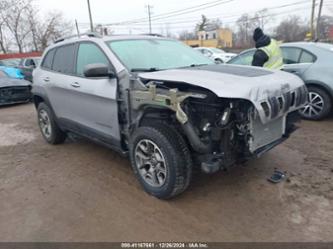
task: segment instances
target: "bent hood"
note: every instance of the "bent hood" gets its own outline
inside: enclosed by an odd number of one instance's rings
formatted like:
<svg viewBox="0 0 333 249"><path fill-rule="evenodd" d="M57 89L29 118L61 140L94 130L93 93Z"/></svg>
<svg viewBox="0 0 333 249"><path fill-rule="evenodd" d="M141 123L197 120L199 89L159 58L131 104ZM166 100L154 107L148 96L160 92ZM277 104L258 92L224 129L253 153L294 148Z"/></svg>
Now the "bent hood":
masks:
<svg viewBox="0 0 333 249"><path fill-rule="evenodd" d="M219 97L245 99L251 101L256 107L263 122L266 122L269 117L265 117L264 111L261 104L265 101L269 103L272 98L275 99L279 97L285 98L284 96L293 92L300 92L304 95L306 92L303 81L299 77L292 74L277 70L275 71L254 67L230 65L209 65L199 67L179 69L166 70L149 73L143 73L139 74L140 78L147 80L178 82L186 83L208 89L214 93ZM300 107L295 106L294 110ZM294 108L288 108L289 111ZM302 100L305 98L302 95Z"/></svg>

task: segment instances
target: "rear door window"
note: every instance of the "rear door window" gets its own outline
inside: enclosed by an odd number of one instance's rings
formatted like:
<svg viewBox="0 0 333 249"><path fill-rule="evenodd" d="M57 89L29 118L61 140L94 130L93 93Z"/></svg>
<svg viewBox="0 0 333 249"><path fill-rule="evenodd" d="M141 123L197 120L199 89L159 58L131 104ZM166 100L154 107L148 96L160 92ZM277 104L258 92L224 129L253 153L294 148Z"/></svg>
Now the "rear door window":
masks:
<svg viewBox="0 0 333 249"><path fill-rule="evenodd" d="M54 57L52 69L57 72L65 74L73 74L74 72L74 68L75 46L76 45L73 44L69 45L65 45L57 48Z"/></svg>
<svg viewBox="0 0 333 249"><path fill-rule="evenodd" d="M300 48L287 47L283 47L281 48L283 56L283 60L284 64L295 64L299 63L300 56L302 51Z"/></svg>
<svg viewBox="0 0 333 249"><path fill-rule="evenodd" d="M92 43L88 42L90 43L81 43L79 46L77 58L76 74L80 76L84 76L84 69L87 65L92 64L99 63L104 64L108 66L110 66L110 64L106 56L103 52L96 44Z"/></svg>
<svg viewBox="0 0 333 249"><path fill-rule="evenodd" d="M43 61L41 66L44 68L49 69L53 68L52 67L53 60L54 56L56 50L54 49L53 49L49 51L48 52L45 57Z"/></svg>

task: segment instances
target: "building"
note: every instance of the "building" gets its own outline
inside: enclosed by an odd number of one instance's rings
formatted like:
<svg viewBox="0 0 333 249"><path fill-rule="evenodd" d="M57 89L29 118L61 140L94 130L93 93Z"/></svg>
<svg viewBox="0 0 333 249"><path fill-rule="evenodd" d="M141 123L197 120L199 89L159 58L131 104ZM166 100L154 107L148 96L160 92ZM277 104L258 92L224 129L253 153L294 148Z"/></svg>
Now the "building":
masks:
<svg viewBox="0 0 333 249"><path fill-rule="evenodd" d="M197 34L197 40L184 40L185 43L190 46L195 47L212 47L225 48L225 47L229 48L233 46L232 33L231 29L225 28L218 28L220 29L205 31L198 31Z"/></svg>
<svg viewBox="0 0 333 249"><path fill-rule="evenodd" d="M328 33L328 37L329 41L333 41L333 26L331 26Z"/></svg>
<svg viewBox="0 0 333 249"><path fill-rule="evenodd" d="M42 53L40 52L31 52L27 53L14 53L0 54L0 60L5 59L12 59L19 58L34 57L38 57L42 55Z"/></svg>

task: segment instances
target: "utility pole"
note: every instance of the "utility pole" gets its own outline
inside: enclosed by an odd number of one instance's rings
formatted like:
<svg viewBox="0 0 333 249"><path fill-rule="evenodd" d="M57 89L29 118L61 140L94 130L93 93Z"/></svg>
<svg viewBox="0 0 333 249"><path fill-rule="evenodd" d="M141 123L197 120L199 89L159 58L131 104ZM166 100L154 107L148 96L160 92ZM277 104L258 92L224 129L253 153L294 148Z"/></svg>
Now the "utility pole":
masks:
<svg viewBox="0 0 333 249"><path fill-rule="evenodd" d="M320 24L321 12L322 12L323 0L320 0L320 2L318 14L316 28L316 36L315 40L318 41L316 40L320 39L320 32L319 28Z"/></svg>
<svg viewBox="0 0 333 249"><path fill-rule="evenodd" d="M80 36L80 34L78 24L76 18L75 20L75 24L78 37Z"/></svg>
<svg viewBox="0 0 333 249"><path fill-rule="evenodd" d="M152 32L151 21L151 8L153 7L148 4L147 7L148 12L149 24L149 34L153 33Z"/></svg>
<svg viewBox="0 0 333 249"><path fill-rule="evenodd" d="M312 3L311 19L310 22L311 20L311 26L310 30L311 36L311 40L313 40L314 36L314 14L315 10L316 0L313 0Z"/></svg>
<svg viewBox="0 0 333 249"><path fill-rule="evenodd" d="M94 31L93 24L92 16L90 4L90 0L87 0L88 8L89 15L90 21L90 27L92 33Z"/></svg>

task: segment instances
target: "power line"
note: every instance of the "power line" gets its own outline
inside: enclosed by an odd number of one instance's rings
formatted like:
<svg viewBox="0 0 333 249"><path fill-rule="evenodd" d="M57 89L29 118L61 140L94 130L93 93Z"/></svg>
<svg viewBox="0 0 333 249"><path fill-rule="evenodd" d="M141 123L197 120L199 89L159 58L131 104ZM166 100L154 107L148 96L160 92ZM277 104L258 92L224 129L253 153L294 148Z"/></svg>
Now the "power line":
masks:
<svg viewBox="0 0 333 249"><path fill-rule="evenodd" d="M295 4L296 3L291 4L287 4L275 7L269 8L271 9L278 8L276 7L281 8L291 6L307 2L309 1L304 1L306 0L298 2ZM165 17L155 18L153 19L155 20L159 20L164 19L175 16L176 15L172 15L172 16ZM234 0L229 0L231 1L227 1L230 2ZM190 12L185 12L188 13L192 13ZM180 15L184 14L186 13L183 13Z"/></svg>
<svg viewBox="0 0 333 249"><path fill-rule="evenodd" d="M194 6L183 9L167 12L152 16L152 19L159 17L163 17L163 16L175 14L179 15L184 14L181 12L185 12L190 10L194 11L192 12L196 11L212 7L230 2L236 0L218 0L216 1L215 1L207 3ZM139 22L147 22L146 19L147 18L141 18L137 19L134 19L126 21L119 22L107 24L110 25L114 25L129 24Z"/></svg>
<svg viewBox="0 0 333 249"><path fill-rule="evenodd" d="M308 0L304 1L300 1L288 4L280 5L271 7L268 9L278 9L287 7L294 6L305 3L309 3L309 1ZM181 19L185 21L183 22L166 22L169 24L191 23L199 20L197 19L199 18L194 19L190 19L186 18L188 19ZM137 26L146 25L146 24L142 22L143 23L139 22L141 23L123 24L120 26ZM239 17L241 13L237 14L234 13L233 15L225 16L223 18L225 21L226 17L228 19L237 17L237 18ZM165 25L165 23L153 23L153 25ZM226 22L224 21L223 24L232 23L236 21L229 22ZM116 25L111 25L105 24L105 26L118 26ZM252 11L252 13L259 11L259 9L257 10ZM293 11L301 10L299 8L294 10ZM287 13L289 12L284 12L280 14ZM303 9L307 9L307 7L305 8L301 8ZM79 23L83 25L85 24L83 23ZM174 19L172 20L176 20L178 19ZM250 11L249 13L251 13ZM180 20L179 18L178 20ZM189 21L186 21L187 20Z"/></svg>
<svg viewBox="0 0 333 249"><path fill-rule="evenodd" d="M267 15L261 16L265 18L268 17L273 17L287 14L295 12L305 10L303 9L308 9L308 7L304 7L306 8L300 8L294 9L287 11L280 12ZM243 24L248 23L253 20L257 19L257 17L254 17L250 18L248 20L239 22L236 20L225 22L224 23L224 24L239 23ZM168 28L172 29L176 29L189 28L193 27L193 25L181 26L176 26L174 25ZM128 29L128 27L120 26L116 26L117 29ZM140 29L139 27L135 27L136 29Z"/></svg>
<svg viewBox="0 0 333 249"><path fill-rule="evenodd" d="M177 20L184 20L182 21L175 21L178 19L173 19L174 22L166 22L169 24L175 24L186 23L190 23L198 21L198 18L193 19L193 18L185 18ZM269 8L270 10L273 9L278 9L283 8L289 6L293 6L305 3L309 3L308 0L306 1L302 1L292 4L276 6ZM223 18L222 22L224 23L224 21L223 20L231 18L238 17L243 13L239 13L227 16L223 16L222 18ZM131 26L134 25L136 26L147 25L144 23L139 22L141 23L135 23L131 24ZM247 14L252 13L256 13L260 9L249 12L247 12ZM221 18L221 14L219 16L211 17L208 18L212 19L217 18ZM154 23L154 25L160 24L162 25L166 23Z"/></svg>
<svg viewBox="0 0 333 249"><path fill-rule="evenodd" d="M270 7L269 6L269 10L276 9L278 9L287 7L294 6L306 3L308 4L310 3L309 0L302 0L304 1L300 1L288 4L281 5ZM169 24L173 24L173 23L177 24L180 23L191 23L193 20L193 22L198 21L198 18L194 19L192 18L188 18L174 19L174 18L171 20L175 22L168 22ZM146 19L142 21L140 21L129 23L118 23L104 24L107 26L112 26L123 25L125 26L130 24L133 25L147 25L144 23L148 23ZM232 14L234 15L223 16L224 19L238 16L237 17L243 13L237 12L235 13ZM220 18L222 14L214 14L212 15L217 15L219 16L211 17L209 18ZM247 13L254 13L262 9L258 9ZM161 19L166 19L171 17L165 17L163 18L158 18ZM154 17L153 15L152 20L158 20L153 18L155 17L155 16ZM178 21L182 20L185 22L180 22ZM163 23L155 23L158 24L165 24ZM183 12L181 15L184 14ZM84 23L79 23L82 24Z"/></svg>

